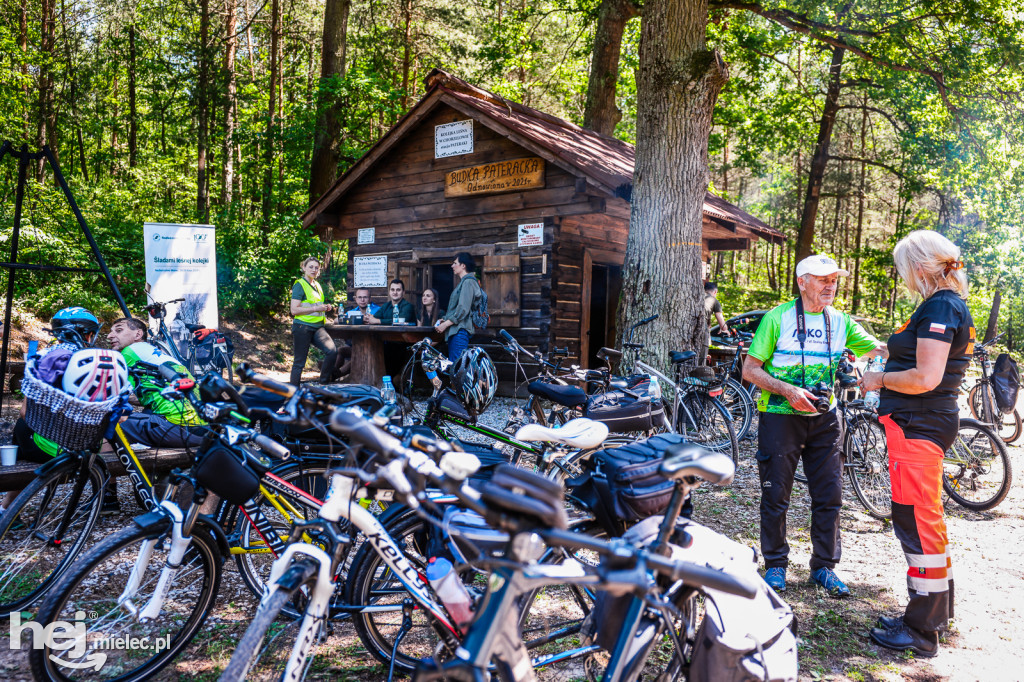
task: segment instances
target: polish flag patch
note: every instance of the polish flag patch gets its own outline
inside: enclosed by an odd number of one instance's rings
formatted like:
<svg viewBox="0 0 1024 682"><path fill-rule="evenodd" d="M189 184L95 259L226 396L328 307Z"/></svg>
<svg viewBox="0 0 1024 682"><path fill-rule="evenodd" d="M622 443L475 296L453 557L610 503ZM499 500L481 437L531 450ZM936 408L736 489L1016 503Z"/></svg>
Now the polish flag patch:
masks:
<svg viewBox="0 0 1024 682"><path fill-rule="evenodd" d="M937 323L931 323L929 329L930 333L937 333L941 334L945 332L947 327L946 325Z"/></svg>

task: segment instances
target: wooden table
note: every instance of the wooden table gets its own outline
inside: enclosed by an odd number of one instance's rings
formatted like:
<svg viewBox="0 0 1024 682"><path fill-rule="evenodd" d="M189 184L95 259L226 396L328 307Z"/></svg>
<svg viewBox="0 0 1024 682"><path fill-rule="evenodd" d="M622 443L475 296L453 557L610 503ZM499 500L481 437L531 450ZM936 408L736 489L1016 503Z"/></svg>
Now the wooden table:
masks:
<svg viewBox="0 0 1024 682"><path fill-rule="evenodd" d="M343 325L333 324L325 327L333 339L352 339L351 371L346 382L356 384L378 385L385 372L384 341L401 342L412 344L428 336L436 340L441 339L442 335L435 332L433 327L389 325Z"/></svg>

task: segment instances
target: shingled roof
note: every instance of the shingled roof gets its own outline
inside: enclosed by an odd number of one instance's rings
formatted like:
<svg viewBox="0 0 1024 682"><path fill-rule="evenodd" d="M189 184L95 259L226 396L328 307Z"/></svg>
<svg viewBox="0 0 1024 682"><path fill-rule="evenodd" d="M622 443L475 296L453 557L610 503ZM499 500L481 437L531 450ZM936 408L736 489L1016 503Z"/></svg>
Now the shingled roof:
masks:
<svg viewBox="0 0 1024 682"><path fill-rule="evenodd" d="M408 133L423 116L441 103L451 106L578 177L584 178L588 184L610 196L629 196L636 156L633 146L617 139L583 128L565 120L499 96L436 68L426 78L427 92L419 102L319 199L312 204L302 218L305 225L313 224L318 214L336 202L373 164L380 155ZM709 218L746 227L761 238L780 243L785 239L782 233L721 198L707 192L702 209Z"/></svg>

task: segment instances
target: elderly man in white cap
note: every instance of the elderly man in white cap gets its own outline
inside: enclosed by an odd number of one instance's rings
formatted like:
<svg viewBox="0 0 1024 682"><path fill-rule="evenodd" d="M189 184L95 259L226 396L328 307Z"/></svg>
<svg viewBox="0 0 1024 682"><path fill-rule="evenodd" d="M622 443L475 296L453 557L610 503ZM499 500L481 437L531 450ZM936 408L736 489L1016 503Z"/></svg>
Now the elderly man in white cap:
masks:
<svg viewBox="0 0 1024 682"><path fill-rule="evenodd" d="M810 578L834 597L849 596L849 590L833 571L841 556L839 515L842 499L842 465L839 452L841 432L833 395L836 367L845 347L859 356L887 355L886 348L848 315L830 307L836 295L838 277L850 275L827 256L815 255L798 262L796 273L800 296L769 311L760 322L744 365L743 378L761 388L757 460L761 485L760 522L761 550L765 560L765 581L777 591L785 590L789 548L786 538L786 519L796 468L801 459L812 502Z"/></svg>

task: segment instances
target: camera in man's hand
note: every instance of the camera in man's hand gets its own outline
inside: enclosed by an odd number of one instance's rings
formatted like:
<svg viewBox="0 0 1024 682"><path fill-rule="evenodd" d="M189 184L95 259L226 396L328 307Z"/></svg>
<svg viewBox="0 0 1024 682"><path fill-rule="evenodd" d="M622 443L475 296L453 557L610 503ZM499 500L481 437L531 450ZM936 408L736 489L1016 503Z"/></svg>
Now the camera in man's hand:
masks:
<svg viewBox="0 0 1024 682"><path fill-rule="evenodd" d="M814 396L810 401L818 414L823 414L829 411L831 402L832 388L824 382L819 382L806 390Z"/></svg>

